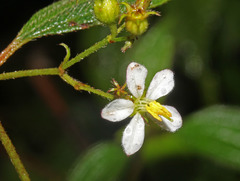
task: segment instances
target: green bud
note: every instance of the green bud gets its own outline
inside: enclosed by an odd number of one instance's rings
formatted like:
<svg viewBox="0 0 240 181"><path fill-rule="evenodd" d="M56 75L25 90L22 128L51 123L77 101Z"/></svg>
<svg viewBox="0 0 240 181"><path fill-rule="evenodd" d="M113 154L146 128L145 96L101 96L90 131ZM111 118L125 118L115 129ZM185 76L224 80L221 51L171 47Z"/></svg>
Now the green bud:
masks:
<svg viewBox="0 0 240 181"><path fill-rule="evenodd" d="M160 14L154 11L150 11L146 10L149 5L150 1L151 0L137 0L135 4L131 5L127 3L123 2L121 3L126 6L127 12L127 13L121 15L120 19L119 20L119 25L124 18L125 18L125 22L126 30L132 34L136 36L138 36L144 33L148 28L148 21L147 19L149 15L155 15L160 16Z"/></svg>
<svg viewBox="0 0 240 181"><path fill-rule="evenodd" d="M111 24L115 23L118 17L119 17L120 11L119 5L117 1L118 0L95 0L94 5L94 12L97 19L101 22L105 24Z"/></svg>
<svg viewBox="0 0 240 181"><path fill-rule="evenodd" d="M129 19L131 20L126 19L126 30L132 34L137 36L142 34L146 31L148 27L148 23L147 19L131 19L133 20Z"/></svg>

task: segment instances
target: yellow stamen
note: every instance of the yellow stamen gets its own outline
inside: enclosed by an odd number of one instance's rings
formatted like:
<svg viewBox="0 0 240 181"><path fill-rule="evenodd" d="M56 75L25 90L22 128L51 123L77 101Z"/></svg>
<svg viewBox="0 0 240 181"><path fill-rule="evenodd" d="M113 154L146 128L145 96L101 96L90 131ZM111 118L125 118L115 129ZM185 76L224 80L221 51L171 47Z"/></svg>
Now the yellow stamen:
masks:
<svg viewBox="0 0 240 181"><path fill-rule="evenodd" d="M153 101L147 104L146 105L146 110L155 118L160 121L162 121L161 117L159 116L162 116L166 118L171 121L173 120L169 117L172 117L172 114L164 107L159 103L155 101Z"/></svg>

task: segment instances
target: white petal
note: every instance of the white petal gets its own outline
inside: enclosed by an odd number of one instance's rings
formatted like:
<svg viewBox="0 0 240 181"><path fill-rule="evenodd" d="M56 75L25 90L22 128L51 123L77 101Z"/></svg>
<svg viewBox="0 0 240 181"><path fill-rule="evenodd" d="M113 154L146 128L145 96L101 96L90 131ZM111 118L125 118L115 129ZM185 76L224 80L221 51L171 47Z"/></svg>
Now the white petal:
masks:
<svg viewBox="0 0 240 181"><path fill-rule="evenodd" d="M105 106L101 113L102 118L106 119L110 121L115 122L120 121L126 118L132 114L134 109L134 105L132 101L124 99L116 99Z"/></svg>
<svg viewBox="0 0 240 181"><path fill-rule="evenodd" d="M174 85L174 78L173 80L174 75L172 71L168 69L166 69L159 72L157 72L153 78L147 91L146 98L150 99L155 100L161 97L166 95L173 89Z"/></svg>
<svg viewBox="0 0 240 181"><path fill-rule="evenodd" d="M145 128L145 124L143 119L139 113L137 113L132 119L125 129L123 133L122 141L122 145L126 154L129 155L131 155L138 151L141 147L143 143L144 139L144 137L145 131L144 133Z"/></svg>
<svg viewBox="0 0 240 181"><path fill-rule="evenodd" d="M168 131L173 132L174 132L179 129L182 125L182 118L178 111L173 107L172 106L168 106L164 105L164 107L168 109L168 111L170 111L172 115L171 119L173 120L172 122L162 116L159 116L162 118L162 122L160 123L162 123L161 127Z"/></svg>
<svg viewBox="0 0 240 181"><path fill-rule="evenodd" d="M137 98L142 96L145 86L145 81L147 74L147 69L143 66L137 63L133 62L128 65L127 70L126 80L129 91L133 94L133 96L137 97Z"/></svg>

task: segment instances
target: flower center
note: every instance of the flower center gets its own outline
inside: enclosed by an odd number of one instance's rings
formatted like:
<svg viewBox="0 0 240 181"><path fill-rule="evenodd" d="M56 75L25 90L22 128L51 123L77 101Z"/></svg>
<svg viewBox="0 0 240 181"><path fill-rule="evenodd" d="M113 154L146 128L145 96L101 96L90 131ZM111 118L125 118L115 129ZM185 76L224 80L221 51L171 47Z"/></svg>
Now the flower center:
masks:
<svg viewBox="0 0 240 181"><path fill-rule="evenodd" d="M135 100L134 105L135 103L135 111L133 112L137 112L141 113L146 112L146 106L149 102L149 100L141 98L142 99L139 99Z"/></svg>
<svg viewBox="0 0 240 181"><path fill-rule="evenodd" d="M159 103L155 101L146 99L147 98L140 98L142 99L138 99L133 103L135 104L135 108L134 112L136 113L137 112L142 113L147 112L153 116L156 119L160 121L162 121L161 117L159 116L162 116L169 120L170 121L172 121L173 120L169 117L172 117L172 114L163 106Z"/></svg>
<svg viewBox="0 0 240 181"><path fill-rule="evenodd" d="M146 105L146 109L148 113L149 113L155 118L160 121L162 121L161 117L159 116L162 116L166 118L170 121L172 121L172 119L170 118L172 115L168 110L159 103L155 101L153 101L147 104Z"/></svg>

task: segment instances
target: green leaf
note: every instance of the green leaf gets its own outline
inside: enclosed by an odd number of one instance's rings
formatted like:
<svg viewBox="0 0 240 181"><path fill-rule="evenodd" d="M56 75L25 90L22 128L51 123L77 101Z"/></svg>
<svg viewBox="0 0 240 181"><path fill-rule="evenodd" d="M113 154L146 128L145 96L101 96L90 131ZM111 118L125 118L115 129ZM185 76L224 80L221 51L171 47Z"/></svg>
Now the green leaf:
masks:
<svg viewBox="0 0 240 181"><path fill-rule="evenodd" d="M120 177L120 175L127 162L127 157L123 152L121 148L121 147L111 143L102 143L97 145L88 151L88 153L79 159L71 172L68 180L71 181L97 181L101 180L104 181L108 181L115 180Z"/></svg>
<svg viewBox="0 0 240 181"><path fill-rule="evenodd" d="M220 162L229 165L240 168L240 108L236 107L224 106L215 106L213 107L207 108L192 115L184 120L183 128L178 132L189 146L193 147L196 152Z"/></svg>
<svg viewBox="0 0 240 181"><path fill-rule="evenodd" d="M94 25L98 25L99 23L95 18L93 14L93 0L61 0L50 5L34 14L28 22L27 22L19 33L18 38L22 40L29 40L40 37L48 35L60 34L88 28Z"/></svg>

